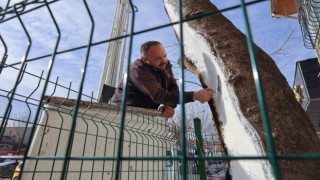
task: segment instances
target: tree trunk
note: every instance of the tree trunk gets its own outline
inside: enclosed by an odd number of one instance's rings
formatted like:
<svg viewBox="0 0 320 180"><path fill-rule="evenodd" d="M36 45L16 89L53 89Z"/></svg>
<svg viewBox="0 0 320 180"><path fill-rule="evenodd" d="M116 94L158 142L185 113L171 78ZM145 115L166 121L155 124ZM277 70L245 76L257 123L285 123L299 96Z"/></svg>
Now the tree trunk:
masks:
<svg viewBox="0 0 320 180"><path fill-rule="evenodd" d="M227 19L222 14L218 14L184 23L184 48L187 64L192 65L191 69L198 74L205 85L216 90L217 92L214 98L219 118L216 122L221 121L222 135L230 156L253 155L266 155L266 139L255 88L251 64L245 35L239 30ZM314 128L307 115L295 98L293 93L286 80L270 56L263 51L262 49L255 45L254 47L260 70L262 83L268 110L269 118L275 143L276 151L278 155L285 155L320 152L320 144ZM316 179L320 177L320 170L319 161L311 160L278 160L282 178L290 180L294 179L305 180ZM244 162L240 160L231 161L231 172L236 179L273 179L270 164L263 160L253 160ZM183 18L189 18L206 12L219 10L208 0L183 0ZM167 13L172 22L179 21L179 8L176 0L164 0ZM174 27L177 37L180 38L178 24Z"/></svg>

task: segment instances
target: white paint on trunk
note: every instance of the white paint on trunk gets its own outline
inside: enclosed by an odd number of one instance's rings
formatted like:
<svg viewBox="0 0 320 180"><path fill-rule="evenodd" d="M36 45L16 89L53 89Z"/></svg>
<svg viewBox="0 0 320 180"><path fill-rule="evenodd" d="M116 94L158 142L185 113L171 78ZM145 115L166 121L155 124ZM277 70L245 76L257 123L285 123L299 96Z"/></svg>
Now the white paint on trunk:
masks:
<svg viewBox="0 0 320 180"><path fill-rule="evenodd" d="M223 134L224 140L227 146L229 155L232 156L260 156L265 155L261 141L255 129L250 125L248 121L244 116L239 106L238 100L231 85L227 83L227 80L223 72L224 70L220 68L217 62L218 60L210 49L210 45L200 34L196 32L186 23L183 24L183 38L184 44L183 44L185 55L188 59L192 61L201 73L204 78L204 82L217 93L214 96L218 113L222 122ZM265 160L235 160L231 162L231 173L234 179L252 179L256 180L265 179L269 180L273 178L270 164ZM178 10L166 0L164 0L167 12L172 22L175 22L179 20ZM174 30L179 37L179 25L175 25Z"/></svg>

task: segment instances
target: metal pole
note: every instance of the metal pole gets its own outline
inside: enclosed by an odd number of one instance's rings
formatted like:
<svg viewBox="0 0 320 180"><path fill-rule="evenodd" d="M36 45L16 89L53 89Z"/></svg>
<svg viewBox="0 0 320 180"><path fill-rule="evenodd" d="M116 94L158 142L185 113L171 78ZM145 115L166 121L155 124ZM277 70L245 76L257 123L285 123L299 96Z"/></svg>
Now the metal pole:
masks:
<svg viewBox="0 0 320 180"><path fill-rule="evenodd" d="M195 118L194 121L194 128L196 140L197 152L197 156L201 158L204 154L203 147L203 141L201 131L201 120L199 118ZM198 160L199 167L198 168L199 173L200 177L200 180L205 180L207 179L206 175L205 160Z"/></svg>
<svg viewBox="0 0 320 180"><path fill-rule="evenodd" d="M265 100L264 95L259 68L259 64L257 59L255 55L254 46L249 23L249 20L246 7L244 0L241 0L241 6L244 17L247 38L248 48L250 56L255 85L258 97L258 101L260 106L261 115L266 136L267 149L270 162L272 166L274 176L276 180L280 180L281 178L280 170L278 164L274 141L272 137L272 132L267 107Z"/></svg>
<svg viewBox="0 0 320 180"><path fill-rule="evenodd" d="M126 46L125 48L126 43L122 43L123 39L119 39L109 42L109 44L103 69L103 71L101 77L97 100L101 98L102 91L105 84L112 87L115 87L118 74L119 65L122 66L123 64L120 65L119 61L120 59L121 47L123 44L122 51L125 51ZM128 20L129 16L127 15L129 12L129 6L127 0L120 0L117 4L114 21L113 23L112 32L110 38L114 38L122 36L126 34L127 32Z"/></svg>

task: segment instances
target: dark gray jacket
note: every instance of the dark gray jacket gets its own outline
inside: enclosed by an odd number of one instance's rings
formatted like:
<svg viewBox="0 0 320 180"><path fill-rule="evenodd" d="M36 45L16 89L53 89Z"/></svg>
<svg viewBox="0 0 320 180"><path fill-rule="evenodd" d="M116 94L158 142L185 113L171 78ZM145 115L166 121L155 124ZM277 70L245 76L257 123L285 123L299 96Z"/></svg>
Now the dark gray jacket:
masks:
<svg viewBox="0 0 320 180"><path fill-rule="evenodd" d="M133 62L130 66L130 75L128 79L128 84L127 97L126 104L132 106L147 108L156 109L158 108L160 104L168 105L174 108L179 102L179 89L177 85L176 80L173 75L172 70L172 66L169 62L164 71L154 68L138 59ZM120 83L119 87L117 88L113 97L112 98L112 102L117 104L121 103L122 92L123 88L123 83ZM185 103L193 101L193 92L185 92Z"/></svg>

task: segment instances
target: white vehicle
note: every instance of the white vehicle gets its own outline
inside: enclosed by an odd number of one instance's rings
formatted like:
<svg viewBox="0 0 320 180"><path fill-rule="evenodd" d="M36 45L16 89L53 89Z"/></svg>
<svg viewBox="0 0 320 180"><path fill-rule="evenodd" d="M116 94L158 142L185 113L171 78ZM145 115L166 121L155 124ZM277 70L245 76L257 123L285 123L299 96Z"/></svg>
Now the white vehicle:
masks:
<svg viewBox="0 0 320 180"><path fill-rule="evenodd" d="M178 180L182 179L181 174L182 173L181 168L181 164L180 160L167 160L165 164L166 168L166 180ZM197 162L193 160L189 160L187 164L187 179L194 180L199 180L200 178L199 176ZM175 157L181 154L179 150L169 149L167 151L167 156L171 157ZM189 151L189 154L191 157L190 153Z"/></svg>
<svg viewBox="0 0 320 180"><path fill-rule="evenodd" d="M166 180L172 180L181 179L180 170L180 165L179 161L175 160L167 160L165 164L166 168ZM178 155L177 151L172 149L167 149L166 155L169 157L173 157Z"/></svg>
<svg viewBox="0 0 320 180"><path fill-rule="evenodd" d="M221 180L225 179L225 162L222 160L208 160L206 162L207 178L211 179L214 178ZM169 160L165 161L166 172L165 179L168 180L177 180L182 179L181 174L181 164L179 160ZM187 173L188 179L193 180L198 180L200 179L199 172L199 166L198 161L194 160L189 160L188 162ZM169 157L175 157L179 155L180 155L180 151L176 149L167 149L167 151L166 155ZM188 152L188 156L191 157L196 157L195 151L191 152Z"/></svg>

